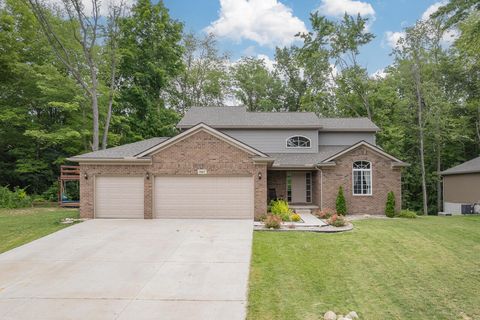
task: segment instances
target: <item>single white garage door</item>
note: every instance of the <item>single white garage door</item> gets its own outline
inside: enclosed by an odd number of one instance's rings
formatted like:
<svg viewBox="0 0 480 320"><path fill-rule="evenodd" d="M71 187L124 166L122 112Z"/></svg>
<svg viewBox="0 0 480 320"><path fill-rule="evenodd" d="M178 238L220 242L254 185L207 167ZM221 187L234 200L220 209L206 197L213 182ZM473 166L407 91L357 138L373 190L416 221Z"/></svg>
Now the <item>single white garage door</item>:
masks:
<svg viewBox="0 0 480 320"><path fill-rule="evenodd" d="M96 189L95 196L95 218L135 218L144 219L144 177L96 177L95 182Z"/></svg>
<svg viewBox="0 0 480 320"><path fill-rule="evenodd" d="M195 218L248 219L253 218L254 202L254 189L252 177L209 177L196 176L192 177L155 177L155 218Z"/></svg>

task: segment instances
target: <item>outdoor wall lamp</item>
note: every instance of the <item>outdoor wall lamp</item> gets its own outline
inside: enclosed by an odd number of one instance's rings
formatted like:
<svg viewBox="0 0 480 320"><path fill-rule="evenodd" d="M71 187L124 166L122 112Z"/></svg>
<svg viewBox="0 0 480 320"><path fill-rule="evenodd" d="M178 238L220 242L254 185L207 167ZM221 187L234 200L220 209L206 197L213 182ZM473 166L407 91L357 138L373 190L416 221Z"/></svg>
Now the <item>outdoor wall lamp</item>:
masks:
<svg viewBox="0 0 480 320"><path fill-rule="evenodd" d="M88 175L85 171L84 175L84 179L87 180L88 180Z"/></svg>
<svg viewBox="0 0 480 320"><path fill-rule="evenodd" d="M145 176L148 181L150 178L149 172L146 172L146 176Z"/></svg>
<svg viewBox="0 0 480 320"><path fill-rule="evenodd" d="M262 173L260 172L258 172L258 179L261 180L262 178Z"/></svg>

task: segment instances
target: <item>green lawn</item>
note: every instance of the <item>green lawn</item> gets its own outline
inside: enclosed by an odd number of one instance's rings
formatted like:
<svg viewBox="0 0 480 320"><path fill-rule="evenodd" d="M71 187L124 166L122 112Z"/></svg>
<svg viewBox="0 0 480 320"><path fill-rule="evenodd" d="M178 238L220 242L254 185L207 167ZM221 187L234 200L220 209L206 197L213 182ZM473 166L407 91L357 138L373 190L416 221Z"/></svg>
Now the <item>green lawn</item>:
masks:
<svg viewBox="0 0 480 320"><path fill-rule="evenodd" d="M23 209L0 209L0 253L4 252L11 249L44 236L68 226L60 223L61 219L68 217L74 218L78 218L78 209L48 208L25 208Z"/></svg>
<svg viewBox="0 0 480 320"><path fill-rule="evenodd" d="M480 319L480 216L466 217L421 217L413 220L401 219L384 220L376 219L356 221L354 231L338 234L255 232L254 236L249 298L248 319L319 319L328 309L344 315L353 309L364 319Z"/></svg>

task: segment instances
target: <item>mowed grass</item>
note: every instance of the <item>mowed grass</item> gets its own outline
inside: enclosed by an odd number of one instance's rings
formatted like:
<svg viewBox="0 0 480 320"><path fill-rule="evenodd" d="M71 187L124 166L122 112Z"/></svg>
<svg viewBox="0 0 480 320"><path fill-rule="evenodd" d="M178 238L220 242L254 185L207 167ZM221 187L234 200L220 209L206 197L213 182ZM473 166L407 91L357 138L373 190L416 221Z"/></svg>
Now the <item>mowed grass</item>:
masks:
<svg viewBox="0 0 480 320"><path fill-rule="evenodd" d="M480 319L480 216L465 217L421 217L417 219L373 219L354 222L355 230L346 233L328 234L293 232L288 233L254 232L252 265L250 279L248 319L321 319L326 310L332 310L338 314L345 314L352 310L356 311L362 319Z"/></svg>
<svg viewBox="0 0 480 320"><path fill-rule="evenodd" d="M0 209L0 253L4 252L11 249L44 236L70 225L60 223L61 219L68 217L77 219L79 214L77 209L49 208L24 208L22 209Z"/></svg>

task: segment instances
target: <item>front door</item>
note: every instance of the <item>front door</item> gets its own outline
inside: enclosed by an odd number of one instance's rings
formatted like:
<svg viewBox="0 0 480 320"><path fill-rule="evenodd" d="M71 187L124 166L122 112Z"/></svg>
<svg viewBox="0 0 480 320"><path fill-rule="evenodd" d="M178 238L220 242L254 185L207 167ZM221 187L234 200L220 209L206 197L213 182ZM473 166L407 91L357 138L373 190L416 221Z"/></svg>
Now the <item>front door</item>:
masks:
<svg viewBox="0 0 480 320"><path fill-rule="evenodd" d="M287 199L289 203L311 203L311 191L312 177L311 172L299 171L292 171L287 173Z"/></svg>

